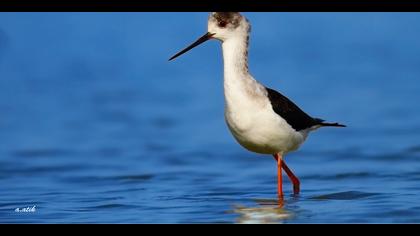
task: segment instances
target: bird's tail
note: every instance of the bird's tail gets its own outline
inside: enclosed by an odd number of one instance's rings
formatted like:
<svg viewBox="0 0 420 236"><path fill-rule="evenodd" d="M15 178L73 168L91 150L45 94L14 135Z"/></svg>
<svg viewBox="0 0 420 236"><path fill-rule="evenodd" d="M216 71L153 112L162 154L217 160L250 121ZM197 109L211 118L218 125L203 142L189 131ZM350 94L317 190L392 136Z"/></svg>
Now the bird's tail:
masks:
<svg viewBox="0 0 420 236"><path fill-rule="evenodd" d="M347 126L339 123L331 123L323 122L319 124L324 127L345 127Z"/></svg>
<svg viewBox="0 0 420 236"><path fill-rule="evenodd" d="M313 119L315 120L316 124L322 127L345 127L347 126L342 124L335 122L337 123L331 123L325 122L325 120L318 118Z"/></svg>

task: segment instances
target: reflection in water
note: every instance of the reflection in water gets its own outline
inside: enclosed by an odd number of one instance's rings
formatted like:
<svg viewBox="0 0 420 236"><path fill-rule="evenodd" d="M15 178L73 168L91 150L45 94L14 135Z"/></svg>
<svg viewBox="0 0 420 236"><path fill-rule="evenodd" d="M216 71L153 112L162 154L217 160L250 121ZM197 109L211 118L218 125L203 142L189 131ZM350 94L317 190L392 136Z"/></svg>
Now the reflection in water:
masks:
<svg viewBox="0 0 420 236"><path fill-rule="evenodd" d="M283 208L284 204L284 200L270 199L258 199L254 201L258 204L254 207L235 206L233 212L239 214L239 216L236 220L237 223L244 224L260 224L267 223L272 224L277 223L281 223L285 220L293 218L293 213Z"/></svg>

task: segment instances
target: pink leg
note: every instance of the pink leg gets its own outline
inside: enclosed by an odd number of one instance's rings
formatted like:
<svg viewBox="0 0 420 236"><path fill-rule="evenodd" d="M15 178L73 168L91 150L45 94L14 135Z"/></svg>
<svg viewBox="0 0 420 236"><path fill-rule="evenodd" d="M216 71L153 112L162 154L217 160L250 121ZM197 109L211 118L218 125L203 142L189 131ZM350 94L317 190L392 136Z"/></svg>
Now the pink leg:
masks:
<svg viewBox="0 0 420 236"><path fill-rule="evenodd" d="M277 166L278 170L277 172L278 178L277 177L278 183L278 195L279 199L282 199L283 197L282 180L282 161L283 163L281 156L279 154L275 154L273 155L277 162Z"/></svg>
<svg viewBox="0 0 420 236"><path fill-rule="evenodd" d="M289 168L283 160L283 164L282 167L285 171L287 174L293 185L293 190L294 194L299 194L300 190L300 182L299 180L293 173Z"/></svg>
<svg viewBox="0 0 420 236"><path fill-rule="evenodd" d="M293 190L294 194L299 194L300 190L300 182L299 180L293 173L284 161L285 160L281 160L281 156L278 154L274 154L276 155L273 155L278 164L279 162L279 158L281 161L280 166L279 164L277 165L281 167L279 168L283 168L291 181L293 185ZM281 174L281 170L277 172ZM281 180L281 177L278 178Z"/></svg>

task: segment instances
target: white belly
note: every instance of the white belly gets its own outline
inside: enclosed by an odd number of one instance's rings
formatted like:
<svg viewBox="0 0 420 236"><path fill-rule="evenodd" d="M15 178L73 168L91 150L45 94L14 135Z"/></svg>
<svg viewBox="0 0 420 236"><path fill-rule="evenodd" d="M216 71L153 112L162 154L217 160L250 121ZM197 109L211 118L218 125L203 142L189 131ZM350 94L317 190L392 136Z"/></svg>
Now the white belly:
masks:
<svg viewBox="0 0 420 236"><path fill-rule="evenodd" d="M262 107L260 103L254 103L250 102L245 104L243 100L242 102L235 105L231 104L227 104L225 111L225 118L229 128L234 137L242 146L251 151L264 154L274 154L278 153L285 154L296 149L303 143L307 136L308 131L299 132L295 131L289 124L272 110L271 105L268 101Z"/></svg>

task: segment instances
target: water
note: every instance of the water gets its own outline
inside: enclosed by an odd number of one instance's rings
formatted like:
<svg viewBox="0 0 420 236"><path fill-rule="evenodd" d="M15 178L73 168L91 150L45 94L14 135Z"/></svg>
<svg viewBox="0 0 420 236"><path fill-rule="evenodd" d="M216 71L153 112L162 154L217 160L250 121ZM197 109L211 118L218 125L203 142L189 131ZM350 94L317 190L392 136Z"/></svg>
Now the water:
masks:
<svg viewBox="0 0 420 236"><path fill-rule="evenodd" d="M299 151L285 157L288 164L300 178L302 193L293 197L290 182L285 178L285 199L283 208L279 208L276 201L276 165L272 158L244 151L232 138L224 122L221 50L218 42L212 41L169 63L168 57L205 32L207 13L0 13L0 223L256 223L379 222L420 222L420 204L418 200L420 173L420 138L419 134L420 64L420 13L246 13L253 26L251 41L250 66L254 76L270 87L274 87L292 99L311 115L348 124L346 129L326 128L313 133ZM36 212L18 212L14 210L34 206Z"/></svg>

